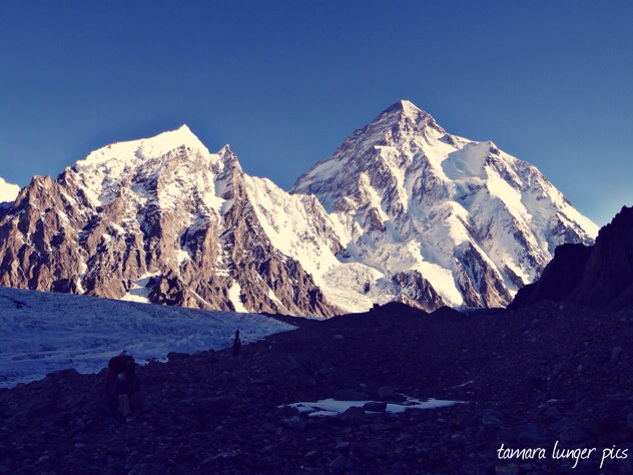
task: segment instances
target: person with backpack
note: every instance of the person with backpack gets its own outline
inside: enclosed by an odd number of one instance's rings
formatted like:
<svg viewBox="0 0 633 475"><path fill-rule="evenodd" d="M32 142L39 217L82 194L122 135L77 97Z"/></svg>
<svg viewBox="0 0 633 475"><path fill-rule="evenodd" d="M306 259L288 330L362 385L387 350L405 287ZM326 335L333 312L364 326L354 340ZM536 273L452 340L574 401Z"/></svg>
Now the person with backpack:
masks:
<svg viewBox="0 0 633 475"><path fill-rule="evenodd" d="M140 388L140 383L136 371L136 364L133 358L126 352L123 353L111 359L109 363L109 370L107 385L109 395L113 410L124 418L127 423L133 420L132 415L133 411L147 410L147 401L146 394Z"/></svg>

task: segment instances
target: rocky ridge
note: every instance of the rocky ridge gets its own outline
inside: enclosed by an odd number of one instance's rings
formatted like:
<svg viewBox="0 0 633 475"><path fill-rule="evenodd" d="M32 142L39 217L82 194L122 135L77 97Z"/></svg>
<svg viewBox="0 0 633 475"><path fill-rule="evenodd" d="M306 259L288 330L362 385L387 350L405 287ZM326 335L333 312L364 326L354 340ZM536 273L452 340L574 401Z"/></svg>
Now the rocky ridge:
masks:
<svg viewBox="0 0 633 475"><path fill-rule="evenodd" d="M151 402L151 409L127 424L110 413L101 402L105 372L82 376L71 370L51 374L45 380L0 391L0 473L69 473L174 474L178 473L251 474L345 473L350 474L455 474L627 473L631 471L633 408L628 367L633 363L630 345L633 314L630 308L611 313L552 303L541 303L516 311L482 312L466 315L444 308L431 315L395 303L364 314L335 317L325 322L294 320L301 327L243 347L240 357L232 357L230 350L203 352L193 355L171 354L168 363L152 362L138 369ZM372 412L354 408L336 417L312 418L286 406L290 403L331 398L373 400ZM383 402L397 399L399 394L425 399L429 397L466 401L451 407L391 414L381 412ZM546 458L525 460L498 458L501 445L512 448L546 448ZM559 448L597 448L593 456L574 465L574 459L553 459L552 450L557 441ZM608 458L599 470L602 449L619 448L620 458Z"/></svg>
<svg viewBox="0 0 633 475"><path fill-rule="evenodd" d="M557 248L554 258L547 266L538 281L521 289L511 305L516 308L545 300L569 303L604 309L616 310L633 305L633 225L633 207L624 206L612 221L601 229L593 246L586 246L579 244L568 244Z"/></svg>

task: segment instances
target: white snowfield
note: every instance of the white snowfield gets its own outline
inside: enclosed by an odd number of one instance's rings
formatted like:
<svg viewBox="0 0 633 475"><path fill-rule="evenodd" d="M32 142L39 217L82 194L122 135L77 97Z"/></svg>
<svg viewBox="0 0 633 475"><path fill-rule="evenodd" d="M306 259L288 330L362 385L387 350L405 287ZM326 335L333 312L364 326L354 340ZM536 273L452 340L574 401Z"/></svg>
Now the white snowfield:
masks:
<svg viewBox="0 0 633 475"><path fill-rule="evenodd" d="M292 330L296 327L256 314L210 311L118 301L101 298L22 290L0 287L0 389L40 379L52 371L73 368L82 373L95 373L106 367L109 359L127 349L141 365L151 359L164 360L169 352L193 353L204 350L230 347L236 329L240 329L240 336L244 343L256 341L270 334Z"/></svg>
<svg viewBox="0 0 633 475"><path fill-rule="evenodd" d="M21 188L17 185L8 183L2 178L0 178L0 203L7 202L13 202L17 196Z"/></svg>

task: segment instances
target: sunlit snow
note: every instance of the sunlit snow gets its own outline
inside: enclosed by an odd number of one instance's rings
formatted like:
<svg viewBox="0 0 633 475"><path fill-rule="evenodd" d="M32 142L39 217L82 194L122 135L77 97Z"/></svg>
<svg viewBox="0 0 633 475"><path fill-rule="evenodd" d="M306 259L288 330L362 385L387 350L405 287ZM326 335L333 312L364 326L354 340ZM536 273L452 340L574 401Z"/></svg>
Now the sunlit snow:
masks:
<svg viewBox="0 0 633 475"><path fill-rule="evenodd" d="M129 290L127 294L119 300L137 302L150 304L149 296L150 290L146 287L152 277L159 275L160 274L154 274L148 273L138 278L140 279L135 280L132 286Z"/></svg>
<svg viewBox="0 0 633 475"><path fill-rule="evenodd" d="M13 202L19 193L20 189L18 185L7 183L4 179L0 178L0 203L5 202Z"/></svg>

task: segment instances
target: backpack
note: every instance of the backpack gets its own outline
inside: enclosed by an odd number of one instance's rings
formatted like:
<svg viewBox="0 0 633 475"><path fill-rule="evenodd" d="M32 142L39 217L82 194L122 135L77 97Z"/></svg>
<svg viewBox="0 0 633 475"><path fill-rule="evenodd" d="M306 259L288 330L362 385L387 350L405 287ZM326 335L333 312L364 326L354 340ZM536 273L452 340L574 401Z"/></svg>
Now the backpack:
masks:
<svg viewBox="0 0 633 475"><path fill-rule="evenodd" d="M124 371L129 360L130 361L134 362L133 357L125 350L118 355L113 357L109 360L108 367L108 372L106 382L106 392L112 396L118 375Z"/></svg>

